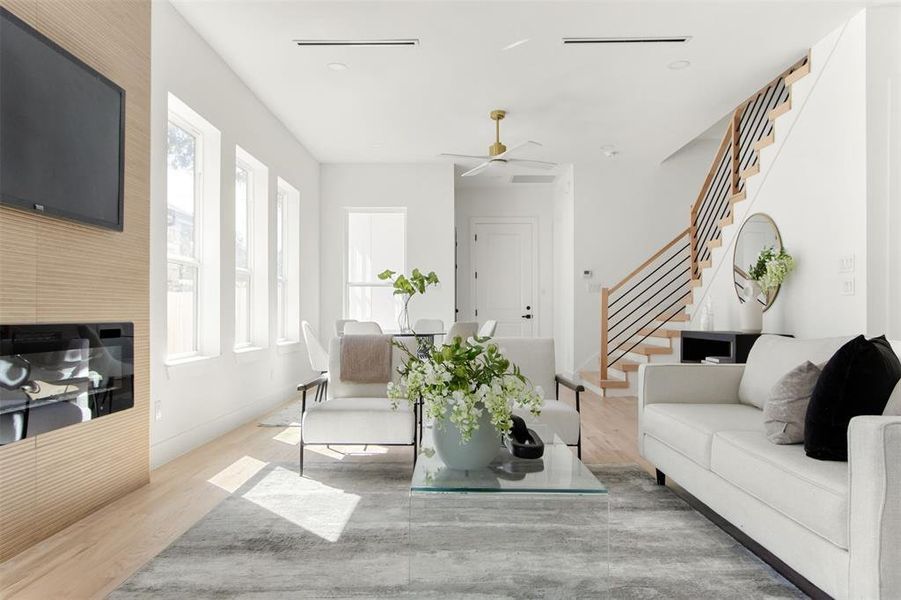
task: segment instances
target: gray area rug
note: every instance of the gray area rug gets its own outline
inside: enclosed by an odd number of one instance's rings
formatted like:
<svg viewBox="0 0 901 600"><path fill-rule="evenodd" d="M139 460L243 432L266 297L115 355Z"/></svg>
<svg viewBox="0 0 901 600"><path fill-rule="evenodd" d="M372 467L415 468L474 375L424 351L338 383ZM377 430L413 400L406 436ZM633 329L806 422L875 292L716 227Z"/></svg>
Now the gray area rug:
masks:
<svg viewBox="0 0 901 600"><path fill-rule="evenodd" d="M508 599L541 598L693 599L706 598L798 598L804 595L738 543L637 467L591 467L610 490L609 506L580 498L517 497L488 495L409 497L410 464L370 463L309 465L304 478L297 477L296 465L269 464L110 595L115 600L138 598L501 598Z"/></svg>

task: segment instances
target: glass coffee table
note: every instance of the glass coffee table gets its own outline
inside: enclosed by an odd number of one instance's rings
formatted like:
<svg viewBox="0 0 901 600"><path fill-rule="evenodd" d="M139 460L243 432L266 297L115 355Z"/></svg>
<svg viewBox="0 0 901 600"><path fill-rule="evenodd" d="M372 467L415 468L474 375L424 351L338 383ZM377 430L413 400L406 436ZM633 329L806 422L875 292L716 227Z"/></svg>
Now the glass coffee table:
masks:
<svg viewBox="0 0 901 600"><path fill-rule="evenodd" d="M547 441L543 458L532 460L515 458L504 447L489 467L466 472L447 468L436 454L421 454L415 467L410 488L409 544L410 583L416 588L431 592L440 591L447 597L483 593L491 597L526 597L593 598L605 595L609 589L609 509L607 489L559 438L546 432L538 434Z"/></svg>

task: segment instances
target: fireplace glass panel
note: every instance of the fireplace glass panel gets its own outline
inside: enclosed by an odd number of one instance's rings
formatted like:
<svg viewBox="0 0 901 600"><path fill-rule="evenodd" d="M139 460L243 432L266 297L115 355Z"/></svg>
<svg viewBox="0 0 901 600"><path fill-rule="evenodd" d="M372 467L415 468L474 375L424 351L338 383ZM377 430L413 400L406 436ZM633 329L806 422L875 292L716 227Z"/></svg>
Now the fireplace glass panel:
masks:
<svg viewBox="0 0 901 600"><path fill-rule="evenodd" d="M134 407L133 374L133 325L129 323L0 325L0 445L97 418Z"/></svg>

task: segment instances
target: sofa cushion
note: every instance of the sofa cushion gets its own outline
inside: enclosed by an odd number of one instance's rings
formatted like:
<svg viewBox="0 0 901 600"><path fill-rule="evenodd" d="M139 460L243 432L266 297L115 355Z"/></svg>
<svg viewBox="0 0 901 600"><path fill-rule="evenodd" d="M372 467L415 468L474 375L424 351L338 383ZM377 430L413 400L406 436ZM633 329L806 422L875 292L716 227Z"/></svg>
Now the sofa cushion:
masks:
<svg viewBox="0 0 901 600"><path fill-rule="evenodd" d="M817 461L807 457L801 445L775 445L769 442L762 431L754 432L725 431L715 434L712 447L711 470L732 484L839 547L848 549L848 463Z"/></svg>
<svg viewBox="0 0 901 600"><path fill-rule="evenodd" d="M705 468L710 469L710 453L713 436L716 432L734 430L763 432L763 412L753 407L735 403L731 404L653 404L645 406L642 418L642 429L644 434L652 436Z"/></svg>
<svg viewBox="0 0 901 600"><path fill-rule="evenodd" d="M573 406L564 401L550 400L543 401L541 415L535 418L528 410L517 407L513 410L514 414L523 418L529 427L535 424L543 425L554 432L568 445L578 444L580 428L580 416ZM549 443L552 440L544 440Z"/></svg>
<svg viewBox="0 0 901 600"><path fill-rule="evenodd" d="M396 410L389 399L376 397L346 397L332 399L319 403L308 403L302 421L302 435L305 443L316 444L332 443L337 444L412 444L414 431L414 412L408 402L400 402Z"/></svg>
<svg viewBox="0 0 901 600"><path fill-rule="evenodd" d="M847 434L850 421L854 416L869 415L881 415L896 384L901 378L901 363L884 336L868 340L861 335L842 346L826 364L812 394L806 417L804 444L807 455L822 460L847 461Z"/></svg>
<svg viewBox="0 0 901 600"><path fill-rule="evenodd" d="M763 335L756 341L749 354L739 388L739 401L763 409L770 392L779 379L796 366L807 361L817 364L826 362L850 337L827 338L804 340L772 335Z"/></svg>
<svg viewBox="0 0 901 600"><path fill-rule="evenodd" d="M764 408L764 419L767 437L772 442L778 444L796 444L804 441L804 426L807 410L811 395L821 372L820 367L807 361L790 371L779 380L772 390Z"/></svg>

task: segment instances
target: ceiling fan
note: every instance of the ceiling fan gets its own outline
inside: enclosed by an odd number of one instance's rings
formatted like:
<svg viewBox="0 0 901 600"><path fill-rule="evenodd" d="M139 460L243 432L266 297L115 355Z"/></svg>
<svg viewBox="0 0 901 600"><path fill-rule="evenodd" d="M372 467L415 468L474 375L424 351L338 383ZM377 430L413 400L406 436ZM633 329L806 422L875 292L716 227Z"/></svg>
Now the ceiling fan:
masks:
<svg viewBox="0 0 901 600"><path fill-rule="evenodd" d="M521 149L530 146L542 146L537 141L526 141L516 145L509 149L500 142L500 121L506 117L506 110L492 110L489 117L495 122L496 136L495 143L490 145L488 155L473 155L442 153L441 156L456 158L473 159L483 161L477 166L463 173L461 177L468 177L473 176L491 167L504 166L508 164L531 168L548 170L556 167L558 163L537 160L513 158L511 155Z"/></svg>

